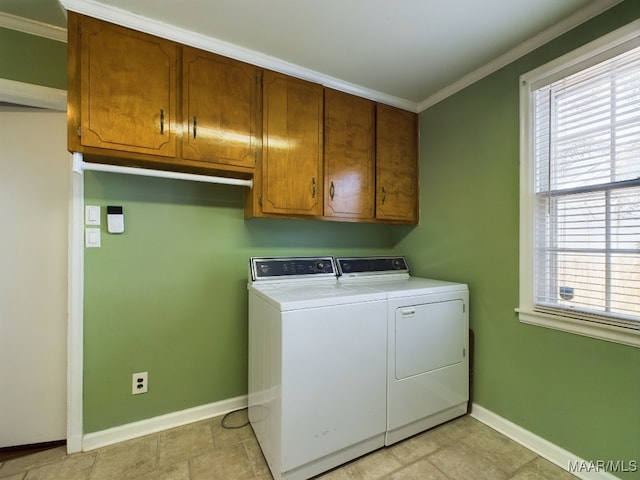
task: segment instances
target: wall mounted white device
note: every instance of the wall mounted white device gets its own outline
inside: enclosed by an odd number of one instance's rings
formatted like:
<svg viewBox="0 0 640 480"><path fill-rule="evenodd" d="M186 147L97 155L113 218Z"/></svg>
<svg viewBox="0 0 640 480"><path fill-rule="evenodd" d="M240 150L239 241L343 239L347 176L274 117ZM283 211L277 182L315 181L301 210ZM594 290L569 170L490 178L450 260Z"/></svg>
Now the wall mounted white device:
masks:
<svg viewBox="0 0 640 480"><path fill-rule="evenodd" d="M118 234L124 232L124 223L123 206L107 206L107 228L109 233Z"/></svg>

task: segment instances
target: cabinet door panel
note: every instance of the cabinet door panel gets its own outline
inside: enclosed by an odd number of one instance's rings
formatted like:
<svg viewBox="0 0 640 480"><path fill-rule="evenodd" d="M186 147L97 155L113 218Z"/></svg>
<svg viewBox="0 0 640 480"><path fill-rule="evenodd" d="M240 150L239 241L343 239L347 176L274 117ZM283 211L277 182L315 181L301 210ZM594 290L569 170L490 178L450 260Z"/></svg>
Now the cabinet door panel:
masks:
<svg viewBox="0 0 640 480"><path fill-rule="evenodd" d="M84 16L81 23L81 92L82 100L81 127L82 145L166 156L176 156L175 128L176 108L176 94L175 85L177 46L171 42Z"/></svg>
<svg viewBox="0 0 640 480"><path fill-rule="evenodd" d="M263 171L263 192L262 211L268 213L281 213L299 215L321 215L323 207L322 194L323 91L322 86L272 72L264 72Z"/></svg>
<svg viewBox="0 0 640 480"><path fill-rule="evenodd" d="M409 223L417 223L418 186L417 149L418 145L417 122L417 114L385 105L377 104L376 161L376 218L383 220L394 220Z"/></svg>
<svg viewBox="0 0 640 480"><path fill-rule="evenodd" d="M375 137L375 102L355 96L329 89L325 89L324 157L325 161L325 216L343 217L369 219L373 218L374 202Z"/></svg>
<svg viewBox="0 0 640 480"><path fill-rule="evenodd" d="M185 47L183 61L184 85L184 122L185 140L183 144L183 157L191 159L233 165L253 167L255 161L257 126L257 86L259 71L256 67L195 49Z"/></svg>

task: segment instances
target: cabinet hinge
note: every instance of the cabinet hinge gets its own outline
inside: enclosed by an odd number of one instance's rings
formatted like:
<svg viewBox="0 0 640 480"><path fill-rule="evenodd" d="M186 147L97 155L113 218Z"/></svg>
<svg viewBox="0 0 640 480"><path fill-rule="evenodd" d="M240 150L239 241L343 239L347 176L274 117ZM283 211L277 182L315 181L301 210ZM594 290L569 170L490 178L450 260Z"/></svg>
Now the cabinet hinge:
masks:
<svg viewBox="0 0 640 480"><path fill-rule="evenodd" d="M79 137L83 136L82 135L82 131L81 126L78 126L77 131L78 138Z"/></svg>
<svg viewBox="0 0 640 480"><path fill-rule="evenodd" d="M466 350L467 349L463 348L463 357L467 356L466 355Z"/></svg>
<svg viewBox="0 0 640 480"><path fill-rule="evenodd" d="M263 206L263 202L262 195L261 193L258 198L258 202L261 208Z"/></svg>

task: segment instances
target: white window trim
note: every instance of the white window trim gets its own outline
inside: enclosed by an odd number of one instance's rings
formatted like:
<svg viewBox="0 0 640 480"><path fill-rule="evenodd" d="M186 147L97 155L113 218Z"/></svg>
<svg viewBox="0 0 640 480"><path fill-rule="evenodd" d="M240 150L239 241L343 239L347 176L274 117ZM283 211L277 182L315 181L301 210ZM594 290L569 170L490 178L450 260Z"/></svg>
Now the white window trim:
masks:
<svg viewBox="0 0 640 480"><path fill-rule="evenodd" d="M552 77L567 75L583 69L585 62L597 63L602 61L598 58L630 42L640 44L640 19L631 23L584 46L520 76L520 259L519 263L520 279L519 285L520 289L519 308L516 309L520 322L554 329L640 348L640 331L627 328L587 321L560 315L547 314L534 311L533 293L533 245L534 193L534 166L532 145L533 128L531 117L533 110L533 92L538 84Z"/></svg>

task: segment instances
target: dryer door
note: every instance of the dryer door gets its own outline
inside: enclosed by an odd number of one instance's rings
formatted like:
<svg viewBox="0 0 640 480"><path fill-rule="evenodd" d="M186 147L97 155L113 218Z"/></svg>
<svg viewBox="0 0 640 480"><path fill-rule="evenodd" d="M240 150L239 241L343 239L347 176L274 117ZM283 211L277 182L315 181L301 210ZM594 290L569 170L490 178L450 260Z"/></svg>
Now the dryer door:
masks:
<svg viewBox="0 0 640 480"><path fill-rule="evenodd" d="M399 380L462 362L464 357L465 320L463 300L452 300L398 308L395 317L395 378Z"/></svg>

